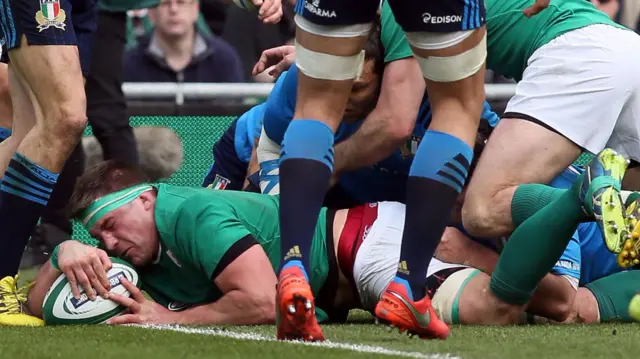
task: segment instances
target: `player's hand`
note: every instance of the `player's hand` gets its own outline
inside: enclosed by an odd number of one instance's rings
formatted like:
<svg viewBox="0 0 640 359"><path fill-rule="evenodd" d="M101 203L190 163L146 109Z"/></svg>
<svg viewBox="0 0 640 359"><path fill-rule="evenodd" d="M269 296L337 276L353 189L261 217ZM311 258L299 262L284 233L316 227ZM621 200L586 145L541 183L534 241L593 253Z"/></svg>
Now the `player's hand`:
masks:
<svg viewBox="0 0 640 359"><path fill-rule="evenodd" d="M117 294L110 294L110 300L128 308L130 313L111 318L105 323L110 324L171 324L175 322L174 317L174 313L165 308L159 304L146 299L140 289L135 286L125 278L121 278L120 282L131 295L131 297L127 297Z"/></svg>
<svg viewBox="0 0 640 359"><path fill-rule="evenodd" d="M96 292L105 299L109 297L110 284L107 275L107 271L112 268L112 263L106 252L102 250L79 242L74 240L67 240L60 245L58 256L58 265L61 271L66 275L72 290L73 295L76 299L80 299L80 286L92 301L96 299Z"/></svg>
<svg viewBox="0 0 640 359"><path fill-rule="evenodd" d="M260 58L253 68L252 75L255 76L269 69L268 74L275 78L279 77L281 73L289 69L291 65L295 62L295 46L291 45L284 45L263 51Z"/></svg>
<svg viewBox="0 0 640 359"><path fill-rule="evenodd" d="M437 248L435 256L438 260L448 263L455 264L464 264L468 257L468 251L472 242L459 230L453 227L446 227L440 243Z"/></svg>
<svg viewBox="0 0 640 359"><path fill-rule="evenodd" d="M531 17L539 13L548 7L550 3L550 0L535 0L535 4L523 10L524 15L528 17Z"/></svg>
<svg viewBox="0 0 640 359"><path fill-rule="evenodd" d="M253 4L259 7L258 17L263 23L268 24L274 24L279 22L283 14L282 5L281 0L252 0Z"/></svg>

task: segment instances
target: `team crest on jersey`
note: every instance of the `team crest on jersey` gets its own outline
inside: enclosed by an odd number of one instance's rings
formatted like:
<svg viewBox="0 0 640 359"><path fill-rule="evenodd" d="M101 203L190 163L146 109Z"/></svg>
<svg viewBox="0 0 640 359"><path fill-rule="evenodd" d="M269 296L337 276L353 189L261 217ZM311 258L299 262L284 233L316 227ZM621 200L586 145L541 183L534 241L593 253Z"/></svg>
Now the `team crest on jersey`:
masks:
<svg viewBox="0 0 640 359"><path fill-rule="evenodd" d="M51 27L57 28L65 31L66 23L65 25L66 15L65 11L61 8L60 4L60 0L40 0L40 11L36 12L35 19L39 26L37 26L39 33Z"/></svg>
<svg viewBox="0 0 640 359"><path fill-rule="evenodd" d="M417 149L422 138L418 136L411 136L405 143L404 145L400 147L400 151L403 158L404 159L406 159L415 156Z"/></svg>
<svg viewBox="0 0 640 359"><path fill-rule="evenodd" d="M217 174L216 175L215 179L213 182L211 186L212 189L217 190L224 190L228 185L231 181L228 179Z"/></svg>

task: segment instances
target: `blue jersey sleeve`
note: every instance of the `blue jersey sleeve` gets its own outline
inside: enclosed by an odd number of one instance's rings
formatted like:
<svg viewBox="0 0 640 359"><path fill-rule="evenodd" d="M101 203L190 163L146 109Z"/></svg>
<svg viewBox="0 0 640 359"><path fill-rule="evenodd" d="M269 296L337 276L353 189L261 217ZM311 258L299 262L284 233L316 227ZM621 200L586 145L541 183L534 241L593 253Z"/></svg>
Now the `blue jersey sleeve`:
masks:
<svg viewBox="0 0 640 359"><path fill-rule="evenodd" d="M552 274L570 276L580 281L581 269L581 251L579 234L576 230L564 252L551 271Z"/></svg>
<svg viewBox="0 0 640 359"><path fill-rule="evenodd" d="M286 130L293 119L296 101L297 89L297 68L294 63L290 69L279 77L267 100L266 105L263 124L265 132L270 139L281 145Z"/></svg>
<svg viewBox="0 0 640 359"><path fill-rule="evenodd" d="M234 140L234 145L238 158L246 163L250 162L251 155L255 139L259 138L265 110L267 104L263 103L253 107L238 118L235 131Z"/></svg>
<svg viewBox="0 0 640 359"><path fill-rule="evenodd" d="M488 121L491 126L492 127L496 127L500 119L498 115L494 112L493 112L489 103L485 101L484 103L483 110L481 117L483 119L487 121Z"/></svg>

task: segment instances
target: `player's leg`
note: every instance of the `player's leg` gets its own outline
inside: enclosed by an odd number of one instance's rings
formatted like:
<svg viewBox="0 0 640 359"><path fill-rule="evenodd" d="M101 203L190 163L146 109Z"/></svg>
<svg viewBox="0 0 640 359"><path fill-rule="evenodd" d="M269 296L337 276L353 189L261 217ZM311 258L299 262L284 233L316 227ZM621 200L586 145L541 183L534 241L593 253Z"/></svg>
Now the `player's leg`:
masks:
<svg viewBox="0 0 640 359"><path fill-rule="evenodd" d="M341 120L354 79L359 76L364 60L363 46L370 31L379 3L373 0L298 0L296 7L296 65L299 69L296 106L293 120L286 131L282 144L279 172L280 178L280 218L282 259L279 270L278 311L278 338L300 338L308 340L323 339L320 329L314 322L313 309L313 297L307 281L307 273L311 240L321 206L326 193L333 168L333 149L334 133Z"/></svg>
<svg viewBox="0 0 640 359"><path fill-rule="evenodd" d="M564 191L553 201L519 225L508 240L492 275L488 293L499 299L499 311L516 313L529 301L539 282L552 268L562 254L580 222L583 221L585 204L594 198L602 198L603 206L608 205L607 192L614 181L610 174L614 173L621 178L627 166L627 160L607 149L592 160L587 169L585 175L581 175L569 190ZM600 169L612 169L608 173Z"/></svg>
<svg viewBox="0 0 640 359"><path fill-rule="evenodd" d="M638 293L638 284L640 281L640 271L636 270L631 270L614 274L597 280L584 286L591 293L583 293L579 298L580 301L576 303L576 307L578 318L585 322L601 322L622 321L629 322L634 321L629 312L629 304L634 296ZM593 301L594 297L598 305L594 308Z"/></svg>
<svg viewBox="0 0 640 359"><path fill-rule="evenodd" d="M13 1L9 4L5 1L5 17L5 27L8 23L16 31L10 35L8 43L10 66L17 74L34 107L36 118L35 126L29 131L13 156L3 179L0 191L0 226L3 230L0 252L3 257L0 261L0 276L11 276L17 271L20 255L54 188L58 175L68 156L76 145L86 125L84 85L75 36L70 20L71 6L69 2L62 1L59 8L53 4L42 9L39 1Z"/></svg>
<svg viewBox="0 0 640 359"><path fill-rule="evenodd" d="M0 143L6 139L11 135L12 117L12 105L9 87L9 77L7 64L0 62ZM2 56L2 51L0 47L0 59Z"/></svg>
<svg viewBox="0 0 640 359"><path fill-rule="evenodd" d="M24 314L22 304L24 300L24 288L18 289L16 281L13 276L17 273L19 264L26 242L17 242L4 236L5 227L3 227L0 241L2 268L7 264L11 270L4 273L0 279L0 325L35 326L43 325L42 320ZM20 118L24 121L13 121L13 135L0 144L0 155L5 151L12 152L7 156L7 163L19 143L13 141L19 138L23 138L35 122L34 109L25 89L12 69L9 69L9 77L12 102L12 113L16 118ZM7 226L9 222L5 220L2 226Z"/></svg>
<svg viewBox="0 0 640 359"><path fill-rule="evenodd" d="M9 132L10 136L0 144L0 174L3 176L13 154L17 149L20 143L35 124L35 116L34 107L24 86L13 68L8 68L9 92L8 97L10 101L11 109L9 112L12 116L9 122Z"/></svg>
<svg viewBox="0 0 640 359"><path fill-rule="evenodd" d="M403 29L423 72L433 111L433 120L420 145L414 159L407 185L407 214L398 273L376 309L376 314L382 319L426 337L446 338L449 332L444 323L437 319L426 293L426 271L448 221L450 210L465 183L473 155L473 148L484 102L484 66L486 55L486 30L484 26L484 8L482 0L464 1L414 1L388 0L396 19ZM431 316L431 320L417 317L415 313Z"/></svg>
<svg viewBox="0 0 640 359"><path fill-rule="evenodd" d="M470 182L463 209L463 220L465 228L476 236L496 237L508 234L533 212L534 213L545 205L554 195L554 188L544 185L548 183L572 163L580 154L580 148L562 135L536 123L518 119L505 118L501 120L491 136ZM541 149L542 142L546 146ZM519 186L524 183L532 184Z"/></svg>
<svg viewBox="0 0 640 359"><path fill-rule="evenodd" d="M480 161L477 171L469 186L463 213L464 227L474 235L491 237L507 234L518 224L521 212L532 206L537 207L538 196L542 194L534 188L516 187L523 183L547 183L577 158L581 149L598 154L605 146L611 147L627 156L638 146L631 144L638 135L638 126L632 115L633 101L639 80L629 57L633 47L628 45L639 36L605 25L594 25L564 34L537 50L530 58L522 80L518 83L515 96L510 100L503 120L497 126ZM625 45L620 44L618 38L624 38ZM589 44L576 48L575 43ZM624 125L622 118L628 118Z"/></svg>

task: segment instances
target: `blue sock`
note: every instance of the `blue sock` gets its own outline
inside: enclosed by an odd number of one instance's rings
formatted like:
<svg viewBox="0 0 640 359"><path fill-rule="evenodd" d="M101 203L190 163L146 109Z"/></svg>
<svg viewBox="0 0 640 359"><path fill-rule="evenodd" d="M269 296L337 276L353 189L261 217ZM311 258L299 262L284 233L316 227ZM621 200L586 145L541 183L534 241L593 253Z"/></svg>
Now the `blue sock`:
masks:
<svg viewBox="0 0 640 359"><path fill-rule="evenodd" d="M0 143L4 141L6 139L11 136L12 131L10 128L6 128L0 127Z"/></svg>
<svg viewBox="0 0 640 359"><path fill-rule="evenodd" d="M24 249L46 205L56 183L58 176L35 164L19 153L15 153L10 162L0 186L0 227L3 231L0 235L0 278L16 275Z"/></svg>
<svg viewBox="0 0 640 359"><path fill-rule="evenodd" d="M333 154L334 135L331 129L323 123L315 120L302 119L292 121L285 134L282 144L279 173L280 177L280 212L281 248L282 260L280 270L289 265L299 265L306 275L306 270L309 266L311 246L320 210L329 185L330 177L333 171Z"/></svg>
<svg viewBox="0 0 640 359"><path fill-rule="evenodd" d="M461 140L446 133L429 130L422 139L411 167L407 184L406 203L406 213L399 267L394 281L408 287L407 291L414 301L421 300L426 294L426 276L428 267L450 218L450 212L465 183L469 167L473 157L473 149Z"/></svg>

